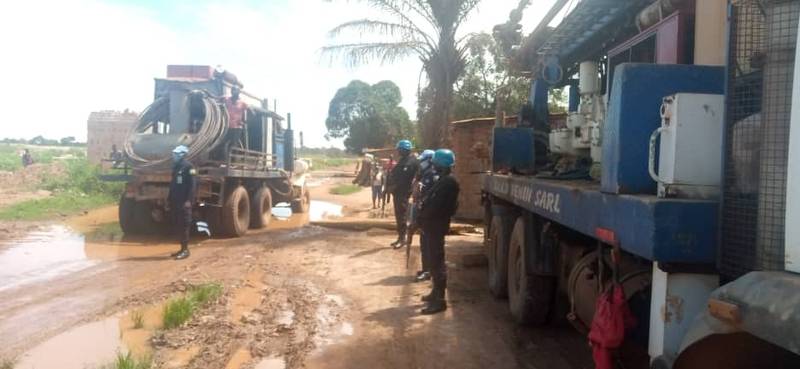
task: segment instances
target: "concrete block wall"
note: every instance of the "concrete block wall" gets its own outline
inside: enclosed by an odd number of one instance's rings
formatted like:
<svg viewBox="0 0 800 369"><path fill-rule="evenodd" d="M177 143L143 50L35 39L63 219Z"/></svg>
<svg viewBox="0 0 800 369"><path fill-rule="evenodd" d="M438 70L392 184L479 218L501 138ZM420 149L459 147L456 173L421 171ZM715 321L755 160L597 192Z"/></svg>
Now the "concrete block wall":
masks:
<svg viewBox="0 0 800 369"><path fill-rule="evenodd" d="M126 110L121 112L119 111L106 110L91 113L87 122L87 158L91 163L108 165L108 163L103 163L102 159L108 159L111 152L112 145L116 143L118 150L122 151L125 138L128 132L137 121L138 117L137 113Z"/></svg>

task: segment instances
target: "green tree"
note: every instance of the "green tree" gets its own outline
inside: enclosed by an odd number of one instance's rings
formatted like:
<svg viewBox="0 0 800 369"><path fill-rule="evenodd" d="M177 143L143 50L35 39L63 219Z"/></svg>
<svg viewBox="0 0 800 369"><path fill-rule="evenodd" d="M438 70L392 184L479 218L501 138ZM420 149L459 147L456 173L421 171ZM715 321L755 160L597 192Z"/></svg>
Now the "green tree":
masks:
<svg viewBox="0 0 800 369"><path fill-rule="evenodd" d="M324 47L322 52L336 56L342 56L349 64L354 66L373 61L390 63L413 55L421 60L428 84L420 95L425 101L420 100L419 111L422 146L427 147L439 147L446 137L447 124L452 119L451 110L454 84L463 73L466 61L467 43L468 36L460 32L460 27L481 0L361 0L382 12L390 20L363 19L346 22L333 29L330 33L333 37L349 32L361 37L364 41L352 43L341 43ZM371 40L364 40L363 35L369 35Z"/></svg>
<svg viewBox="0 0 800 369"><path fill-rule="evenodd" d="M345 87L339 89L329 104L328 116L326 120L327 137L344 138L344 144L347 150L354 153L359 153L362 149L370 147L384 147L401 138L407 138L413 135L413 128L407 112L399 105L403 99L400 90L392 81L382 81L373 85L357 80L353 80Z"/></svg>

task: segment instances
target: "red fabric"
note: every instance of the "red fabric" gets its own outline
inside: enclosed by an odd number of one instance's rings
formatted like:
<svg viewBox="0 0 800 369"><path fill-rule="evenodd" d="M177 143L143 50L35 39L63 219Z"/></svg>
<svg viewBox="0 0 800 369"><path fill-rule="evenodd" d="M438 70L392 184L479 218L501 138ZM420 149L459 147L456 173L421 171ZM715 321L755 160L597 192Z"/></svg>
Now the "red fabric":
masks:
<svg viewBox="0 0 800 369"><path fill-rule="evenodd" d="M622 286L616 285L609 291L602 294L597 301L595 314L592 321L590 332L588 337L593 350L593 357L596 369L613 369L612 351L621 346L624 340L626 331L634 327L636 323L635 318L627 305L627 301Z"/></svg>
<svg viewBox="0 0 800 369"><path fill-rule="evenodd" d="M229 97L225 99L226 108L228 112L229 118L229 128L243 128L244 124L243 119L245 110L247 109L247 105L243 101L239 100L234 101Z"/></svg>

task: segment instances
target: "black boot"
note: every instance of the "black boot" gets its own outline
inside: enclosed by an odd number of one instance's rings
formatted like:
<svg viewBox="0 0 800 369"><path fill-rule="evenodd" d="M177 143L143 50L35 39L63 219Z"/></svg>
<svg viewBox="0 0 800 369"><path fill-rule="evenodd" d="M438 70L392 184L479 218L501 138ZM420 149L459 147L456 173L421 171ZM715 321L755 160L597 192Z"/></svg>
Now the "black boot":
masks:
<svg viewBox="0 0 800 369"><path fill-rule="evenodd" d="M434 314L445 311L447 308L446 302L442 299L435 299L427 302L426 306L422 309L421 309L420 313L424 315L429 315Z"/></svg>
<svg viewBox="0 0 800 369"><path fill-rule="evenodd" d="M390 245L393 249L398 249L403 247L404 245L405 244L403 239L402 238L398 238L398 240L397 240Z"/></svg>
<svg viewBox="0 0 800 369"><path fill-rule="evenodd" d="M430 292L430 293L421 297L421 301L424 302L431 302L434 297L434 296L433 292Z"/></svg>
<svg viewBox="0 0 800 369"><path fill-rule="evenodd" d="M424 271L419 273L418 273L415 279L416 282L420 282L430 280L431 278L431 277L430 273Z"/></svg>
<svg viewBox="0 0 800 369"><path fill-rule="evenodd" d="M180 260L188 258L190 255L189 248L188 250L188 245L182 245L181 249L174 257L175 260Z"/></svg>

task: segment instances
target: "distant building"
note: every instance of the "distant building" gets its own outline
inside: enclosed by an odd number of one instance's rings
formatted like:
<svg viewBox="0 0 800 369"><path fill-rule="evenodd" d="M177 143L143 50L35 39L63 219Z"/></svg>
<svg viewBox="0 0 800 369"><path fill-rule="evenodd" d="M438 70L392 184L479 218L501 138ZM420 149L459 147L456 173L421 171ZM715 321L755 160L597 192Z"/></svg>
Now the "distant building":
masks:
<svg viewBox="0 0 800 369"><path fill-rule="evenodd" d="M91 163L100 164L103 159L108 159L112 149L112 145L116 144L118 150L122 151L124 146L124 141L128 132L137 121L138 117L137 113L127 110L122 112L109 110L92 112L89 117L87 123L87 158ZM104 165L110 165L110 163L104 163Z"/></svg>

